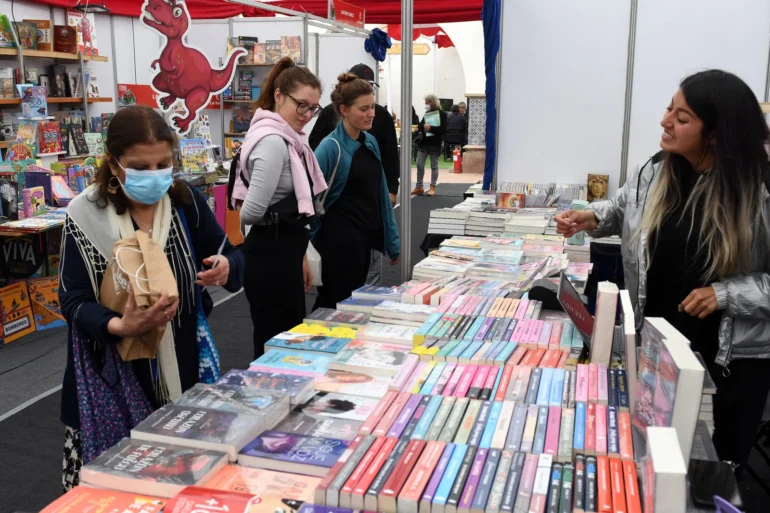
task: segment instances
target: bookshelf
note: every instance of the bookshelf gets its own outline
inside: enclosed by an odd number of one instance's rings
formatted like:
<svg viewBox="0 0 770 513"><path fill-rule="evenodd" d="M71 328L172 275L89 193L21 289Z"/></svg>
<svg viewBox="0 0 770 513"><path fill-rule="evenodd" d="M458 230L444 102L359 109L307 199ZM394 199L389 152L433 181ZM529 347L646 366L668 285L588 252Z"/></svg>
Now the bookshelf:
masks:
<svg viewBox="0 0 770 513"><path fill-rule="evenodd" d="M31 57L78 61L80 57L77 53L73 54L64 52L48 51L34 50L28 49L26 50L22 49L22 55L26 58ZM17 48L0 48L0 56L19 57L19 52ZM83 61L104 62L108 62L108 56L99 56L83 55Z"/></svg>
<svg viewBox="0 0 770 513"><path fill-rule="evenodd" d="M226 132L224 133L225 137L242 137L246 135L246 133L232 132Z"/></svg>
<svg viewBox="0 0 770 513"><path fill-rule="evenodd" d="M76 104L84 102L82 97L48 97L46 100L48 104L70 104L68 103ZM21 105L21 98L8 98L6 99L0 99L0 105ZM88 103L104 103L111 102L114 100L109 97L92 97L87 99Z"/></svg>

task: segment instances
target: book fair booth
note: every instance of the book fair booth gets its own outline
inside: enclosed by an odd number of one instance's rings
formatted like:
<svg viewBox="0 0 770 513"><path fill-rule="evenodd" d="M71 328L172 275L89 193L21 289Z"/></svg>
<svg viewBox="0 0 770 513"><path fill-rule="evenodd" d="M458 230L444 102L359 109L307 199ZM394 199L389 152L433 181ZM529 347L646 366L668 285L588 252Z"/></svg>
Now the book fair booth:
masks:
<svg viewBox="0 0 770 513"><path fill-rule="evenodd" d="M312 1L194 0L0 2L0 153L0 323L0 357L31 334L67 326L58 297L62 234L69 202L89 187L104 156L108 127L117 110L139 104L158 109L180 138L173 173L200 191L234 246L245 240L239 212L226 208L230 161L245 139L263 81L278 60L288 56L317 75L324 86L320 104L326 106L339 73L363 63L378 75L384 56L373 25L398 24L405 35L422 23L483 21L486 90L468 94L469 153L485 171L455 206L431 210L421 261L412 261L412 138L401 138L399 222L401 251L399 284L362 286L335 307L309 311L303 323L270 339L262 356L220 374L217 354L213 379L197 384L130 427L130 436L82 462L77 486L36 506L45 512L120 511L187 513L195 511L269 513L656 513L763 511L742 497L730 463L719 461L713 441L717 381L689 339L662 317L643 317L634 290L625 290L619 237L593 238L581 230L567 238L557 233L557 214L612 198L658 146L660 114L681 79L696 69L724 68L742 77L770 114L770 3L751 0L740 11L716 0L661 1L527 2L494 0ZM412 47L402 43L400 105L388 107L404 121L412 117ZM163 66L173 58L190 65L202 93L178 98L167 87L179 71ZM659 30L661 21L692 19L704 36ZM157 20L167 10L173 31ZM205 55L206 70L189 64ZM732 37L712 37L727 25ZM9 513L34 508L14 504Z"/></svg>

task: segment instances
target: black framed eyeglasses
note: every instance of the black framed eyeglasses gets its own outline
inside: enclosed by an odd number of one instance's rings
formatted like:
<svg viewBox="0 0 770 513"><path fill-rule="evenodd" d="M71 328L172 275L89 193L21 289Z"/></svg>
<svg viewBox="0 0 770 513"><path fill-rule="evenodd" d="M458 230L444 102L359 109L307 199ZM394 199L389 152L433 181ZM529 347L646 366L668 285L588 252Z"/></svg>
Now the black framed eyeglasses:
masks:
<svg viewBox="0 0 770 513"><path fill-rule="evenodd" d="M297 106L296 111L298 114L303 115L311 111L313 117L317 117L323 108L319 105L312 106L306 102L298 100L291 95L286 93L283 93L295 102Z"/></svg>

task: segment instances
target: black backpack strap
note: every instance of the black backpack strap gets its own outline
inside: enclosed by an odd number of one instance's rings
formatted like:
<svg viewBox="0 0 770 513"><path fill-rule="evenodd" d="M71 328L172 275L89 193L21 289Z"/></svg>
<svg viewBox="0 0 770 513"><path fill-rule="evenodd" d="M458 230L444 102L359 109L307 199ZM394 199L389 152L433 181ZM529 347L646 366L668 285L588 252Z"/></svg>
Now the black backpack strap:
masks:
<svg viewBox="0 0 770 513"><path fill-rule="evenodd" d="M232 158L229 172L228 176L227 197L227 208L230 210L235 210L232 205L232 196L234 189L237 172L238 163L240 158L240 149L235 152Z"/></svg>

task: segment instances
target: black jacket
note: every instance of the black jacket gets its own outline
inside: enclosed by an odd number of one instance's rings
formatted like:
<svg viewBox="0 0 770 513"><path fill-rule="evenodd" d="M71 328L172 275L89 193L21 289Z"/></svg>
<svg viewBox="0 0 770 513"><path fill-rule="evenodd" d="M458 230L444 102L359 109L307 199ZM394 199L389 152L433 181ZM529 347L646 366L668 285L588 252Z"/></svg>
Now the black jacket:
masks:
<svg viewBox="0 0 770 513"><path fill-rule="evenodd" d="M451 144L467 144L467 140L468 122L466 117L459 113L448 117L447 128L446 141ZM462 136L458 137L461 132Z"/></svg>
<svg viewBox="0 0 770 513"><path fill-rule="evenodd" d="M423 126L426 124L424 117L420 121L419 126L419 130L422 136L419 146L422 148L441 146L444 134L447 128L448 118L447 114L444 110L439 110L440 120L440 126L436 127L431 127L430 133L434 135L427 137Z"/></svg>
<svg viewBox="0 0 770 513"><path fill-rule="evenodd" d="M391 116L385 108L379 105L375 105L375 116L372 128L370 132L375 138L378 144L381 156L381 160L387 181L388 189L391 194L397 194L399 189L400 169L400 160L395 125ZM309 137L309 144L312 150L316 149L323 139L337 127L338 118L331 103L323 109L317 120Z"/></svg>

